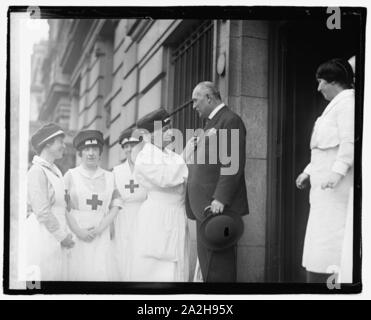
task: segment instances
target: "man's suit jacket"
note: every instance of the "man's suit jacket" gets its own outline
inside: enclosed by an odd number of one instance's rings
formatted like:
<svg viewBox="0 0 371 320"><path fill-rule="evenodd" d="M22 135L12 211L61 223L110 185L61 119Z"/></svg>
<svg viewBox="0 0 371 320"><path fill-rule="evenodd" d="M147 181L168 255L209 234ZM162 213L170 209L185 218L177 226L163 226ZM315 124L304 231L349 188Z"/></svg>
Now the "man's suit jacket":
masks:
<svg viewBox="0 0 371 320"><path fill-rule="evenodd" d="M246 129L242 120L238 115L225 106L214 115L204 128L205 136L200 138L195 151L195 159L198 153L205 152L205 164L197 164L196 159L194 164L188 164L189 172L186 197L186 210L188 218L195 220L202 220L203 210L215 199L221 202L232 211L243 216L249 213L244 172L246 152ZM231 142L231 129L238 129L239 133L238 146L239 150L238 165L238 171L232 175L221 175L221 169L229 166L222 164L219 154L220 144L220 133L219 129L227 129L228 135L227 142L227 146L223 145L228 148L228 156L230 156ZM217 156L217 164L210 164L209 157L210 152ZM217 144L212 143L212 150L209 149L210 140L217 138ZM214 149L216 144L218 150Z"/></svg>

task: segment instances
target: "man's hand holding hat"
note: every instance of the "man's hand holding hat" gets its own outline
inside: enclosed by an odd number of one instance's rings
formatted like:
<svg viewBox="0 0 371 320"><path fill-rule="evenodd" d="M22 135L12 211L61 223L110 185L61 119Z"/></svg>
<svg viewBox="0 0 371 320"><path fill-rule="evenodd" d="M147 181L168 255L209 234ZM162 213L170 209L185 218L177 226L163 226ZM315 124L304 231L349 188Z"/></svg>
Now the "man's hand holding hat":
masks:
<svg viewBox="0 0 371 320"><path fill-rule="evenodd" d="M213 214L219 214L223 212L224 210L224 204L223 204L219 201L215 199L211 202L211 204L210 209Z"/></svg>

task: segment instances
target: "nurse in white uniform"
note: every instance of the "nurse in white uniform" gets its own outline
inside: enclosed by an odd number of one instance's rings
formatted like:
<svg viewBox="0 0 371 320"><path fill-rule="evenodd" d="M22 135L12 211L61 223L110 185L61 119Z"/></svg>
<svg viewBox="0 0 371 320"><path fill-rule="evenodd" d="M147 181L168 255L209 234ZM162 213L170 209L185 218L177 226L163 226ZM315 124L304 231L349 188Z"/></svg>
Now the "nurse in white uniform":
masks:
<svg viewBox="0 0 371 320"><path fill-rule="evenodd" d="M132 281L151 282L183 282L189 280L189 236L185 206L185 186L188 175L188 168L181 156L164 147L171 142L171 133L166 125L168 121L168 113L163 109L159 109L146 116L137 122L137 127L152 133L150 141L158 143L154 137L158 133L160 137L160 145L156 145L150 142L144 136L144 142L136 146L132 152L135 163L134 176L137 182L147 190L148 197L142 205L138 213L137 229L135 233L134 254L131 277ZM157 120L162 121L164 132L154 132L154 124Z"/></svg>
<svg viewBox="0 0 371 320"><path fill-rule="evenodd" d="M81 158L81 165L68 171L65 175L65 182L69 197L69 207L67 213L67 218L71 229L77 237L76 244L71 253L69 268L69 280L74 281L112 281L117 278L113 264L113 253L109 227L118 213L121 206L121 198L115 186L114 176L111 172L101 169L99 164L104 142L102 132L95 130L86 130L78 133L73 142L74 146L78 151Z"/></svg>
<svg viewBox="0 0 371 320"><path fill-rule="evenodd" d="M354 139L354 105L353 72L351 67L347 61L340 59L334 59L322 64L317 71L318 89L329 103L315 123L311 139L311 161L297 179L296 183L298 188L303 189L310 178L310 212L306 231L302 264L307 269L307 282L326 283L330 275L341 272L341 259L345 233L346 218L349 205L349 196L353 183Z"/></svg>
<svg viewBox="0 0 371 320"><path fill-rule="evenodd" d="M68 252L75 244L72 238L72 234L67 225L65 215L66 217L65 188L62 174L54 162L57 159L61 159L65 148L64 141L65 134L61 128L54 124L48 124L39 129L31 138L31 143L38 155L34 156L31 167L27 175L28 199L28 206L29 210L27 218L25 222L25 235L24 239L26 254L26 279L30 280L53 281L59 281L66 280L66 264Z"/></svg>
<svg viewBox="0 0 371 320"><path fill-rule="evenodd" d="M138 211L141 205L147 197L146 189L139 185L135 178L133 173L134 169L134 164L131 155L132 148L140 142L139 138L131 136L133 129L126 129L120 136L119 141L125 155L125 161L121 164L114 167L113 171L117 188L123 201L123 206L115 220L115 235L114 239L115 249L114 253L118 271L118 281L130 281L130 268L133 257L133 240L136 228L136 224Z"/></svg>

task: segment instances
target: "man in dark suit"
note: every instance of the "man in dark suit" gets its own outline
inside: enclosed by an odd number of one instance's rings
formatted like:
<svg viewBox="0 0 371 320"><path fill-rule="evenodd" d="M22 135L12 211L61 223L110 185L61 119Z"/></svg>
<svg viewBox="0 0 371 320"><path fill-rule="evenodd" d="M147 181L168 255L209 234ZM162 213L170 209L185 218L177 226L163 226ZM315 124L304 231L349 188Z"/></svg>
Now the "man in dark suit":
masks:
<svg viewBox="0 0 371 320"><path fill-rule="evenodd" d="M202 118L206 119L203 137L193 138L199 141L189 141L186 148L190 149L194 148L193 154L193 163L189 164L189 173L186 198L186 210L188 218L196 220L197 232L197 251L203 279L206 282L236 282L237 245L234 245L221 251L208 249L200 239L199 235L201 222L203 221L205 207L210 206L213 214L222 214L226 210L242 216L248 214L248 205L246 187L244 175L245 159L246 154L245 149L246 129L241 118L222 103L219 91L212 82L201 82L194 89L192 94L193 108ZM237 169L227 172L232 163L226 164L220 156L220 147L228 151L228 155L235 156L230 161L238 164ZM199 163L197 156L202 152L205 156L205 163ZM227 139L221 139L221 128L227 133ZM237 132L239 136L232 139L232 131ZM232 148L237 148L237 154L233 152ZM213 157L218 161L212 161Z"/></svg>

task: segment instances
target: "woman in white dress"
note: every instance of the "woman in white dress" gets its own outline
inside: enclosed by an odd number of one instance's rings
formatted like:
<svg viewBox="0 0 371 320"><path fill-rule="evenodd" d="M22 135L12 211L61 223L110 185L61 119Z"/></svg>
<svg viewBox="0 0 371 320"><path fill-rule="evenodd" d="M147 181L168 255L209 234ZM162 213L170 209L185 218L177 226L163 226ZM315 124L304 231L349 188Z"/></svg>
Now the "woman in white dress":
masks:
<svg viewBox="0 0 371 320"><path fill-rule="evenodd" d="M151 133L151 142L145 136L143 142L134 147L133 154L135 161L134 175L137 180L147 191L148 197L139 209L137 226L135 234L133 264L131 270L131 280L145 282L183 282L189 280L189 236L185 206L185 185L188 175L188 169L182 157L166 148L171 141L172 136L167 125L168 121L168 114L164 109L159 109L146 116L137 122L138 128L144 129ZM162 121L163 132L154 132L154 121ZM162 146L151 143L159 140ZM160 139L153 139L155 135L160 135Z"/></svg>
<svg viewBox="0 0 371 320"><path fill-rule="evenodd" d="M65 217L66 211L66 205L64 197L65 191L62 173L54 163L55 159L61 159L65 148L64 141L65 134L61 128L54 124L48 124L37 130L31 139L31 143L38 155L34 156L31 167L27 175L28 199L28 216L26 220L25 227L26 272L26 279L31 280L54 281L66 280L66 262L68 250L74 246L74 242L72 239L72 234L68 228Z"/></svg>
<svg viewBox="0 0 371 320"><path fill-rule="evenodd" d="M118 277L114 273L112 245L109 227L118 213L121 206L121 198L115 186L114 177L112 173L101 168L99 164L104 142L102 132L95 130L86 130L78 133L73 142L74 146L78 151L81 158L81 165L68 171L65 175L65 182L69 197L69 206L67 214L67 218L71 229L77 237L75 246L71 253L69 264L69 280L74 281L112 281Z"/></svg>
<svg viewBox="0 0 371 320"><path fill-rule="evenodd" d="M352 186L349 191L349 196L347 213L346 217L345 232L342 253L341 263L340 267L341 273L340 272L339 282L344 283L353 283L353 195L354 191ZM354 75L353 82L355 85L356 60L354 55L348 61L352 68Z"/></svg>
<svg viewBox="0 0 371 320"><path fill-rule="evenodd" d="M353 72L351 67L347 61L340 59L333 59L321 65L317 71L318 89L329 103L322 114L315 123L311 139L311 161L305 169L298 177L296 181L297 187L303 189L310 178L310 211L304 243L303 264L307 271L307 282L315 282L326 283L330 275L340 271L341 259L350 189L353 185L354 135L354 103Z"/></svg>
<svg viewBox="0 0 371 320"><path fill-rule="evenodd" d="M133 241L136 228L137 214L141 205L147 197L146 190L138 184L133 174L134 168L134 163L131 156L132 148L140 142L138 138L131 136L133 129L126 129L120 136L119 141L125 155L126 160L121 164L114 167L113 171L117 188L123 201L123 206L115 220L115 235L114 239L115 249L114 253L118 271L118 281L130 281L130 268L133 255Z"/></svg>

